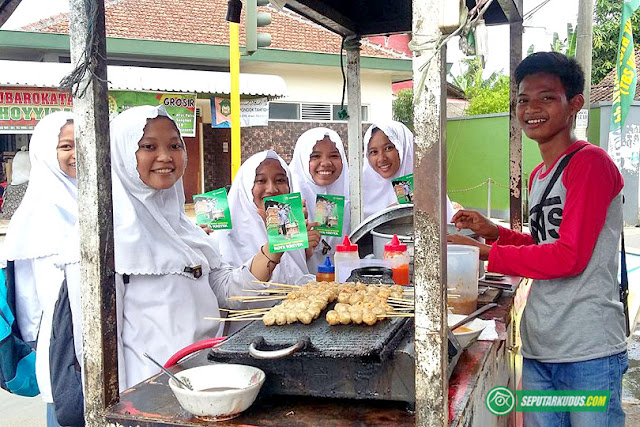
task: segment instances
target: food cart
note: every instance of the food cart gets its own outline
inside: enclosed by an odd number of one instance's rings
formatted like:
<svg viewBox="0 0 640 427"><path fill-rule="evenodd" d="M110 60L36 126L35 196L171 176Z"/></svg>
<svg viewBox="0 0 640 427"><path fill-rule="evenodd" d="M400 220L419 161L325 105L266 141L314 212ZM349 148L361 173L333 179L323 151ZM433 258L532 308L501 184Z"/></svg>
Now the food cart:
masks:
<svg viewBox="0 0 640 427"><path fill-rule="evenodd" d="M362 221L360 191L362 148L359 68L359 38L368 35L413 31L415 99L415 211L415 324L406 321L398 331L413 330L414 353L413 384L406 384L407 392L413 386L415 413L392 401L348 400L301 397L283 399L266 397L232 423L271 425L291 423L296 425L347 424L489 425L506 423L506 418L498 419L483 410L485 394L492 385L509 385L513 349L517 344L514 312L518 309L519 293L524 289L499 296L497 307L485 313L483 317L499 319L500 340L477 342L460 356L450 379L447 372L446 292L444 206L446 183L444 137L444 61L445 39L441 35L438 19L448 2L432 0L409 1L365 0L346 2L335 0L294 0L286 2L286 7L342 35L347 53L348 127L353 227ZM88 331L84 348L85 414L88 425L197 425L205 423L182 412L166 385L164 377L154 377L119 395L117 379L115 301L110 185L106 57L103 0L70 0L71 60L77 66L78 90L75 104L79 165L79 200L83 286L84 331ZM522 0L464 0L468 8L477 11L481 8L487 25L509 24L511 29L511 70L521 60ZM521 229L521 137L512 102L510 134L510 162L511 228ZM206 351L183 362L184 367L205 362ZM401 375L409 375L413 366L407 363ZM515 291L521 278L510 278ZM398 353L404 338L404 334L393 351ZM379 391L385 391L385 384L378 384ZM512 82L511 95L514 100L515 88Z"/></svg>

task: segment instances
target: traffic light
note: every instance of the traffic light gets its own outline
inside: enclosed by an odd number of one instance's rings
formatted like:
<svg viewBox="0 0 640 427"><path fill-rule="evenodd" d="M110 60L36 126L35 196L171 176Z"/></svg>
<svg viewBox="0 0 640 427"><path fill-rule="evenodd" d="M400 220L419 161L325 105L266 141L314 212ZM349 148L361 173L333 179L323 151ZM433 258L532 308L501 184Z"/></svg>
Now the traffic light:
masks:
<svg viewBox="0 0 640 427"><path fill-rule="evenodd" d="M271 22L271 14L266 12L258 12L257 7L260 6L265 6L269 4L269 0L247 0L246 15L246 22L245 26L246 32L246 53L250 55L256 52L258 48L270 46L271 42L271 35L267 33L261 33L257 32L258 27L263 27L269 25Z"/></svg>

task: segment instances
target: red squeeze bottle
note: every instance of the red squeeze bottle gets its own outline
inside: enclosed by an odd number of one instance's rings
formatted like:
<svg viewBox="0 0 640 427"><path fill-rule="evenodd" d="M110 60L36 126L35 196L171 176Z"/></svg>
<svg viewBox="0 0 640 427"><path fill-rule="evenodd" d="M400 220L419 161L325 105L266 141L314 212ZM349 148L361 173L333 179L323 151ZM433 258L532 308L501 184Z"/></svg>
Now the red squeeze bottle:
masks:
<svg viewBox="0 0 640 427"><path fill-rule="evenodd" d="M383 259L390 261L393 274L393 279L396 284L401 285L410 285L409 274L409 266L410 258L407 251L407 245L400 242L396 234L394 234L392 240L384 246Z"/></svg>

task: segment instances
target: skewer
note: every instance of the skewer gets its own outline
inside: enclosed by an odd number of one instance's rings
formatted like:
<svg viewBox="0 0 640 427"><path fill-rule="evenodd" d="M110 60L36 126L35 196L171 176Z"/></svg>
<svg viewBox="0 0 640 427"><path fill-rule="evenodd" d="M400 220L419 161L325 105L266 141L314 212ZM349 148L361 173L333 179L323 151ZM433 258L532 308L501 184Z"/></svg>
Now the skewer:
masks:
<svg viewBox="0 0 640 427"><path fill-rule="evenodd" d="M391 304L404 305L409 305L413 306L414 304L414 302L410 300L398 300L389 298L387 301L387 303Z"/></svg>
<svg viewBox="0 0 640 427"><path fill-rule="evenodd" d="M387 313L383 314L377 315L378 318L395 317L415 317L414 313Z"/></svg>
<svg viewBox="0 0 640 427"><path fill-rule="evenodd" d="M258 290L250 289L243 289L244 292L264 293L280 293L287 294L291 291L283 289L282 290L274 289L269 288L269 289Z"/></svg>
<svg viewBox="0 0 640 427"><path fill-rule="evenodd" d="M233 296L229 298L229 300L247 302L273 301L278 300L286 299L288 297L284 296Z"/></svg>
<svg viewBox="0 0 640 427"><path fill-rule="evenodd" d="M399 311L403 311L408 310L413 311L414 309L414 307L410 307L406 306L408 307L393 307L394 310Z"/></svg>
<svg viewBox="0 0 640 427"><path fill-rule="evenodd" d="M222 322L231 321L247 321L262 320L262 318L222 318L208 317L204 317L205 320L209 320Z"/></svg>
<svg viewBox="0 0 640 427"><path fill-rule="evenodd" d="M259 281L255 280L257 281L252 281L252 283L256 283L263 284L271 286L281 287L294 288L299 288L302 286L294 285L284 284L272 282Z"/></svg>
<svg viewBox="0 0 640 427"><path fill-rule="evenodd" d="M242 310L230 313L227 317L232 317L240 315L245 315L249 313L263 314L271 310L271 306L267 308L261 309L252 309Z"/></svg>
<svg viewBox="0 0 640 427"><path fill-rule="evenodd" d="M245 309L229 309L219 308L220 311L223 311L231 313L244 313L248 311L257 311L262 310L267 311L271 309L273 307L265 307L265 308Z"/></svg>
<svg viewBox="0 0 640 427"><path fill-rule="evenodd" d="M229 319L234 319L247 318L257 316L261 316L265 314L266 313L262 313L248 312L250 313L241 314L237 314L227 317Z"/></svg>

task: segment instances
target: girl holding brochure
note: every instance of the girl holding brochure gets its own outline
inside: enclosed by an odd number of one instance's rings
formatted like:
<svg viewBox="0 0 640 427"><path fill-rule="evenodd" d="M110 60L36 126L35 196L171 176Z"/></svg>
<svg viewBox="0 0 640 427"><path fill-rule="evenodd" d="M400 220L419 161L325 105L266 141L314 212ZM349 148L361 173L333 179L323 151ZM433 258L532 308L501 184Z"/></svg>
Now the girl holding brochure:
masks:
<svg viewBox="0 0 640 427"><path fill-rule="evenodd" d="M364 137L363 188L364 195L363 206L365 218L378 212L390 206L399 203L392 185L392 180L413 173L413 133L403 124L396 121L373 123L366 132ZM449 222L454 213L451 203L447 196L447 222Z"/></svg>
<svg viewBox="0 0 640 427"><path fill-rule="evenodd" d="M344 197L344 212L341 236L322 236L322 241L314 250L308 252L307 263L310 273L316 273L318 265L323 264L327 256L333 257L336 246L342 242L342 236L348 235L350 231L349 172L348 165L342 141L337 133L329 128L318 127L306 131L297 140L290 166L294 192L300 192L305 201L312 217L314 215L317 195L332 195Z"/></svg>
<svg viewBox="0 0 640 427"><path fill-rule="evenodd" d="M121 390L128 388L158 372L158 368L143 356L145 352L160 361L165 361L178 350L203 339L222 335L223 325L219 322L204 320L205 316L220 317L219 307L244 309L245 305L229 300L229 296L241 294L245 289L261 290L268 286L255 281L268 281L274 268L273 262L280 254L265 255L259 251L234 267L225 264L212 239L185 215L182 178L187 160L185 146L175 122L162 107L142 106L128 109L111 121L111 146L113 192L117 322L118 332L119 382ZM74 337L78 359L82 357L81 334L75 333L75 324L81 322L80 306L79 253L77 249L65 260L70 301L74 322Z"/></svg>
<svg viewBox="0 0 640 427"><path fill-rule="evenodd" d="M285 161L273 151L268 150L253 155L242 164L237 173L229 192L228 199L231 216L232 230L216 230L213 235L217 242L224 261L234 266L245 264L257 253L265 254L269 259L269 264L273 267L272 282L291 284L300 283L309 272L306 262L305 251L301 249L288 251L283 253L269 253L267 230L265 226L266 215L263 198L269 196L291 193L291 175ZM319 234L308 225L309 246L319 244ZM276 226L281 227L279 220Z"/></svg>

